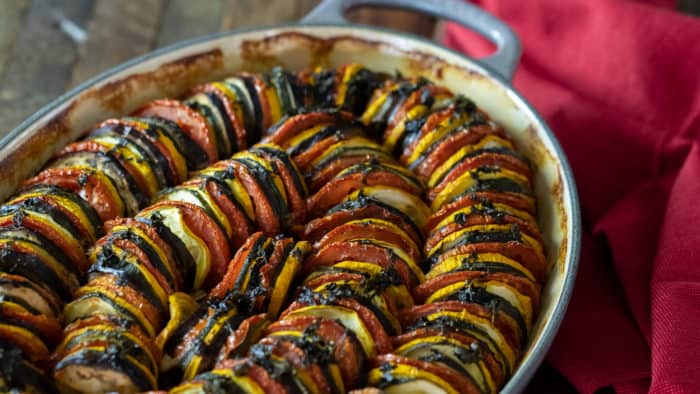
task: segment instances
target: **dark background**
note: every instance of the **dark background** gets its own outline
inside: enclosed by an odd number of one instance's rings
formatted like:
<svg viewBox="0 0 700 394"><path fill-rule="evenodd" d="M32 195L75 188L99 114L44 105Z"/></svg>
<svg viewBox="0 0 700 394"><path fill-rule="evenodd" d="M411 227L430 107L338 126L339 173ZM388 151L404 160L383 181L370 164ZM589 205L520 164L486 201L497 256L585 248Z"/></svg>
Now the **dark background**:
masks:
<svg viewBox="0 0 700 394"><path fill-rule="evenodd" d="M135 1L113 0L0 0L0 137L4 136L25 118L72 87L105 70L134 57L176 42L216 32L242 28L292 22L298 20L317 4L318 0L141 0ZM347 15L352 22L390 27L440 40L441 24L430 18L409 12L380 9L358 9ZM546 363L538 371L528 391L532 393L566 393L577 392ZM700 16L700 0L678 0L680 10ZM65 32L66 20L79 28L78 39Z"/></svg>

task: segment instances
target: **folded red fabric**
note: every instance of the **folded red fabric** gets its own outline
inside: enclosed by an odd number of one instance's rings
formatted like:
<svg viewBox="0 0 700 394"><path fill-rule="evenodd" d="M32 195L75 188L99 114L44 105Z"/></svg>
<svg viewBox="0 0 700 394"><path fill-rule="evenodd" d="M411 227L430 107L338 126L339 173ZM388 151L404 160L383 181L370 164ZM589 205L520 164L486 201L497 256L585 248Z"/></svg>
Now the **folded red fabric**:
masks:
<svg viewBox="0 0 700 394"><path fill-rule="evenodd" d="M675 12L673 1L589 0L532 0L525 3L509 0L481 0L479 4L511 25L523 41L523 57L514 81L515 87L536 107L556 133L572 165L579 190L585 232L578 280L567 315L548 357L549 362L583 393L611 385L617 392L700 393L700 169L700 19ZM447 27L446 44L476 56L489 49L463 28L451 25Z"/></svg>

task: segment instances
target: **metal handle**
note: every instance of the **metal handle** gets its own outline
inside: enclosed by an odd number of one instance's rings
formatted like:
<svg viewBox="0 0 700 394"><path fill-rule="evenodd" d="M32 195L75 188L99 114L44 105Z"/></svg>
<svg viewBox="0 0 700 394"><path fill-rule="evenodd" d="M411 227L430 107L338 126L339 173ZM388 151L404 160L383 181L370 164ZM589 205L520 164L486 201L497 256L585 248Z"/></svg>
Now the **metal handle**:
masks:
<svg viewBox="0 0 700 394"><path fill-rule="evenodd" d="M301 20L301 23L331 23L348 24L343 14L353 8L365 6L386 7L411 10L424 13L432 16L451 20L479 33L497 46L497 51L489 56L477 60L505 78L511 80L519 59L521 51L520 40L510 27L502 21L478 7L463 0L325 0Z"/></svg>

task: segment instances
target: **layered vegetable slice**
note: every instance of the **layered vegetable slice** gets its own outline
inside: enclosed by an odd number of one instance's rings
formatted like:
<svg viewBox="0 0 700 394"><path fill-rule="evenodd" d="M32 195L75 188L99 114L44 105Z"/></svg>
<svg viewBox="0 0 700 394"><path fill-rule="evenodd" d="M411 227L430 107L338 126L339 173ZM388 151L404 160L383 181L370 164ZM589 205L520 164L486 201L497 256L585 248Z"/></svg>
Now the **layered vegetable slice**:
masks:
<svg viewBox="0 0 700 394"><path fill-rule="evenodd" d="M105 121L86 133L86 138L65 148L0 211L0 349L18 368L0 370L0 386L9 390L81 392L136 392L172 387L172 392L344 392L370 384L386 392L496 392L515 368L539 308L539 293L547 271L545 250L536 219L533 172L506 132L473 102L423 78L391 77L352 63L334 70L319 69L295 75L278 68L265 75L240 73L222 81L195 86L184 100L158 100L144 105L131 116ZM41 370L49 364L58 387L54 388ZM61 341L57 315L68 325ZM305 242L277 236L281 233L299 235ZM50 364L47 356L60 341ZM253 145L264 134L264 144ZM205 166L247 148L225 160Z"/></svg>

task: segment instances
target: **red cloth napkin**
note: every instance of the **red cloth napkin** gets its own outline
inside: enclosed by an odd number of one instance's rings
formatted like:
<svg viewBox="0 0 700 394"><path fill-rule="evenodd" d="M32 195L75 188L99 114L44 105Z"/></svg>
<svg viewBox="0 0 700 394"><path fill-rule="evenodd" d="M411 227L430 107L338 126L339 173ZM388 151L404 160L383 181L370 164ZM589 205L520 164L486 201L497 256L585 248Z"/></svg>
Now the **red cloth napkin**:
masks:
<svg viewBox="0 0 700 394"><path fill-rule="evenodd" d="M558 137L572 165L579 190L584 225L583 248L578 279L567 314L547 360L583 393L611 385L617 392L700 393L700 19L675 12L672 1L590 0L483 0L478 3L513 27L523 41L523 56L513 84L544 117ZM457 26L447 27L446 44L471 54L483 54L487 47L471 33Z"/></svg>

